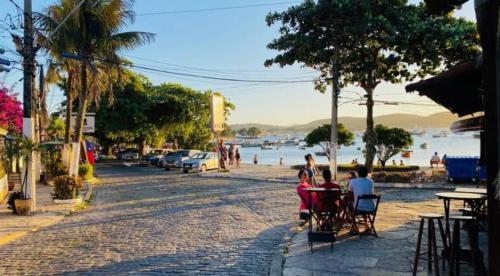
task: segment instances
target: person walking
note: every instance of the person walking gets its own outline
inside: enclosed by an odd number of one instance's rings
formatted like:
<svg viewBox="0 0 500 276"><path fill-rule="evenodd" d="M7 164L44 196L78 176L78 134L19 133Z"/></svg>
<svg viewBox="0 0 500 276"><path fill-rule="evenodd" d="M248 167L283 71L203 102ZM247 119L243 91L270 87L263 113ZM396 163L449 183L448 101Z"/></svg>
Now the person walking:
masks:
<svg viewBox="0 0 500 276"><path fill-rule="evenodd" d="M315 177L319 172L317 168L314 160L311 154L306 154L305 157L306 163L305 168L308 173L308 180L311 185L314 186L317 184Z"/></svg>
<svg viewBox="0 0 500 276"><path fill-rule="evenodd" d="M240 168L240 165L241 157L238 149L236 147L235 154L236 168Z"/></svg>
<svg viewBox="0 0 500 276"><path fill-rule="evenodd" d="M257 154L255 154L253 158L253 164L256 164L254 165L258 164Z"/></svg>

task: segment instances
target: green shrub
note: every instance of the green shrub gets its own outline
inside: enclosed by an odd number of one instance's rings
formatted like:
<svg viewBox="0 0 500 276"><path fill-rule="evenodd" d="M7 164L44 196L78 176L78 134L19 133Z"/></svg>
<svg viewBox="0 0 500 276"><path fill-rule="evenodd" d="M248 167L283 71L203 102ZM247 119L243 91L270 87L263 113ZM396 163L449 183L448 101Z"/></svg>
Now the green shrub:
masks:
<svg viewBox="0 0 500 276"><path fill-rule="evenodd" d="M79 175L83 180L87 180L92 178L93 176L93 169L92 165L88 164L83 164L79 166Z"/></svg>
<svg viewBox="0 0 500 276"><path fill-rule="evenodd" d="M59 176L54 179L54 192L52 195L53 199L75 199L79 194L83 186L83 180L79 177L72 177L66 175L62 176Z"/></svg>

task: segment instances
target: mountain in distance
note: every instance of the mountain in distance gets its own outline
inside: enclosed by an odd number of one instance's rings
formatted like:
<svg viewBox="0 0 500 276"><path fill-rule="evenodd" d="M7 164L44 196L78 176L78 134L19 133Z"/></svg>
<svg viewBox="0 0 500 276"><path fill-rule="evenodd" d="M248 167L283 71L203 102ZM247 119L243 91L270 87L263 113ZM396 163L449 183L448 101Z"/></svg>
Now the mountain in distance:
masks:
<svg viewBox="0 0 500 276"><path fill-rule="evenodd" d="M449 128L452 122L457 121L459 117L449 112L440 112L427 116L423 116L411 114L398 113L374 117L375 124L382 124L387 126L403 128L407 130L434 128ZM265 132L270 133L306 133L321 125L330 123L330 119L319 119L306 124L302 124L287 126L278 126L263 124L255 124L251 123L247 124L235 124L230 126L233 130L238 130L243 128L256 127ZM362 117L339 117L339 122L352 131L363 131L366 127L366 119Z"/></svg>

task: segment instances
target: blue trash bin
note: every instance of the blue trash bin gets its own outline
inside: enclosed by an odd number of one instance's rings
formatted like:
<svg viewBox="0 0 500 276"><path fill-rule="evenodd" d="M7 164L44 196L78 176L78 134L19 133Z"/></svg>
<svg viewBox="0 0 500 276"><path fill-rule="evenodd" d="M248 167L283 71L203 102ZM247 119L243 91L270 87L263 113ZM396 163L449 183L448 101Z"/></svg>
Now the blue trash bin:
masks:
<svg viewBox="0 0 500 276"><path fill-rule="evenodd" d="M478 174L482 176L480 171L478 172L478 166L479 157L446 157L446 172L448 181L476 181L478 177Z"/></svg>

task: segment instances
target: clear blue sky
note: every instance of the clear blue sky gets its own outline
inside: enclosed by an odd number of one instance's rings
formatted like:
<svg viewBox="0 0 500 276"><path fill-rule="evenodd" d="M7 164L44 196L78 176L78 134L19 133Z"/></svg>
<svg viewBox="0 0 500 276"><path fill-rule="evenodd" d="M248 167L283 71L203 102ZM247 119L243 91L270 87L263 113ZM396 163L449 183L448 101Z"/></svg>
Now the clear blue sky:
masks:
<svg viewBox="0 0 500 276"><path fill-rule="evenodd" d="M123 53L126 57L140 65L181 72L222 77L252 79L307 79L315 77L315 73L299 67L283 68L264 68L264 59L272 57L277 53L266 48L267 43L278 35L275 27L267 27L264 18L269 11L284 9L292 4L236 9L140 16L140 14L162 11L174 11L226 7L293 1L276 0L137 0L133 8L138 15L135 24L128 29L152 32L157 35L154 43ZM175 82L200 90L210 89L220 91L237 106L229 120L230 123L266 123L284 125L309 122L330 117L331 101L329 94L322 94L314 90L313 84L261 84L235 83L176 76L160 73L140 72L151 78L154 83ZM432 104L425 97L405 94L404 85L384 84L378 86L375 94L377 99ZM375 115L394 113L412 113L425 115L445 110L438 106L423 106L411 105L387 106L381 105L375 107ZM339 115L364 117L366 112L365 107L352 102L340 105ZM0 73L0 80L10 86L15 84L22 77L19 71L15 70L8 74ZM54 111L63 98L62 93L54 88L50 88L51 93L48 98L49 107ZM14 6L7 0L0 0L0 19L5 19L6 13L15 14ZM469 1L456 14L474 20L473 1ZM355 87L347 87L343 93L342 103L362 93L362 89ZM14 48L8 33L0 28L0 46ZM41 11L55 0L34 0L33 11ZM15 91L21 92L22 82L15 85ZM13 0L22 6L22 0ZM12 54L8 54L12 59L17 58ZM415 3L420 1L409 1Z"/></svg>

